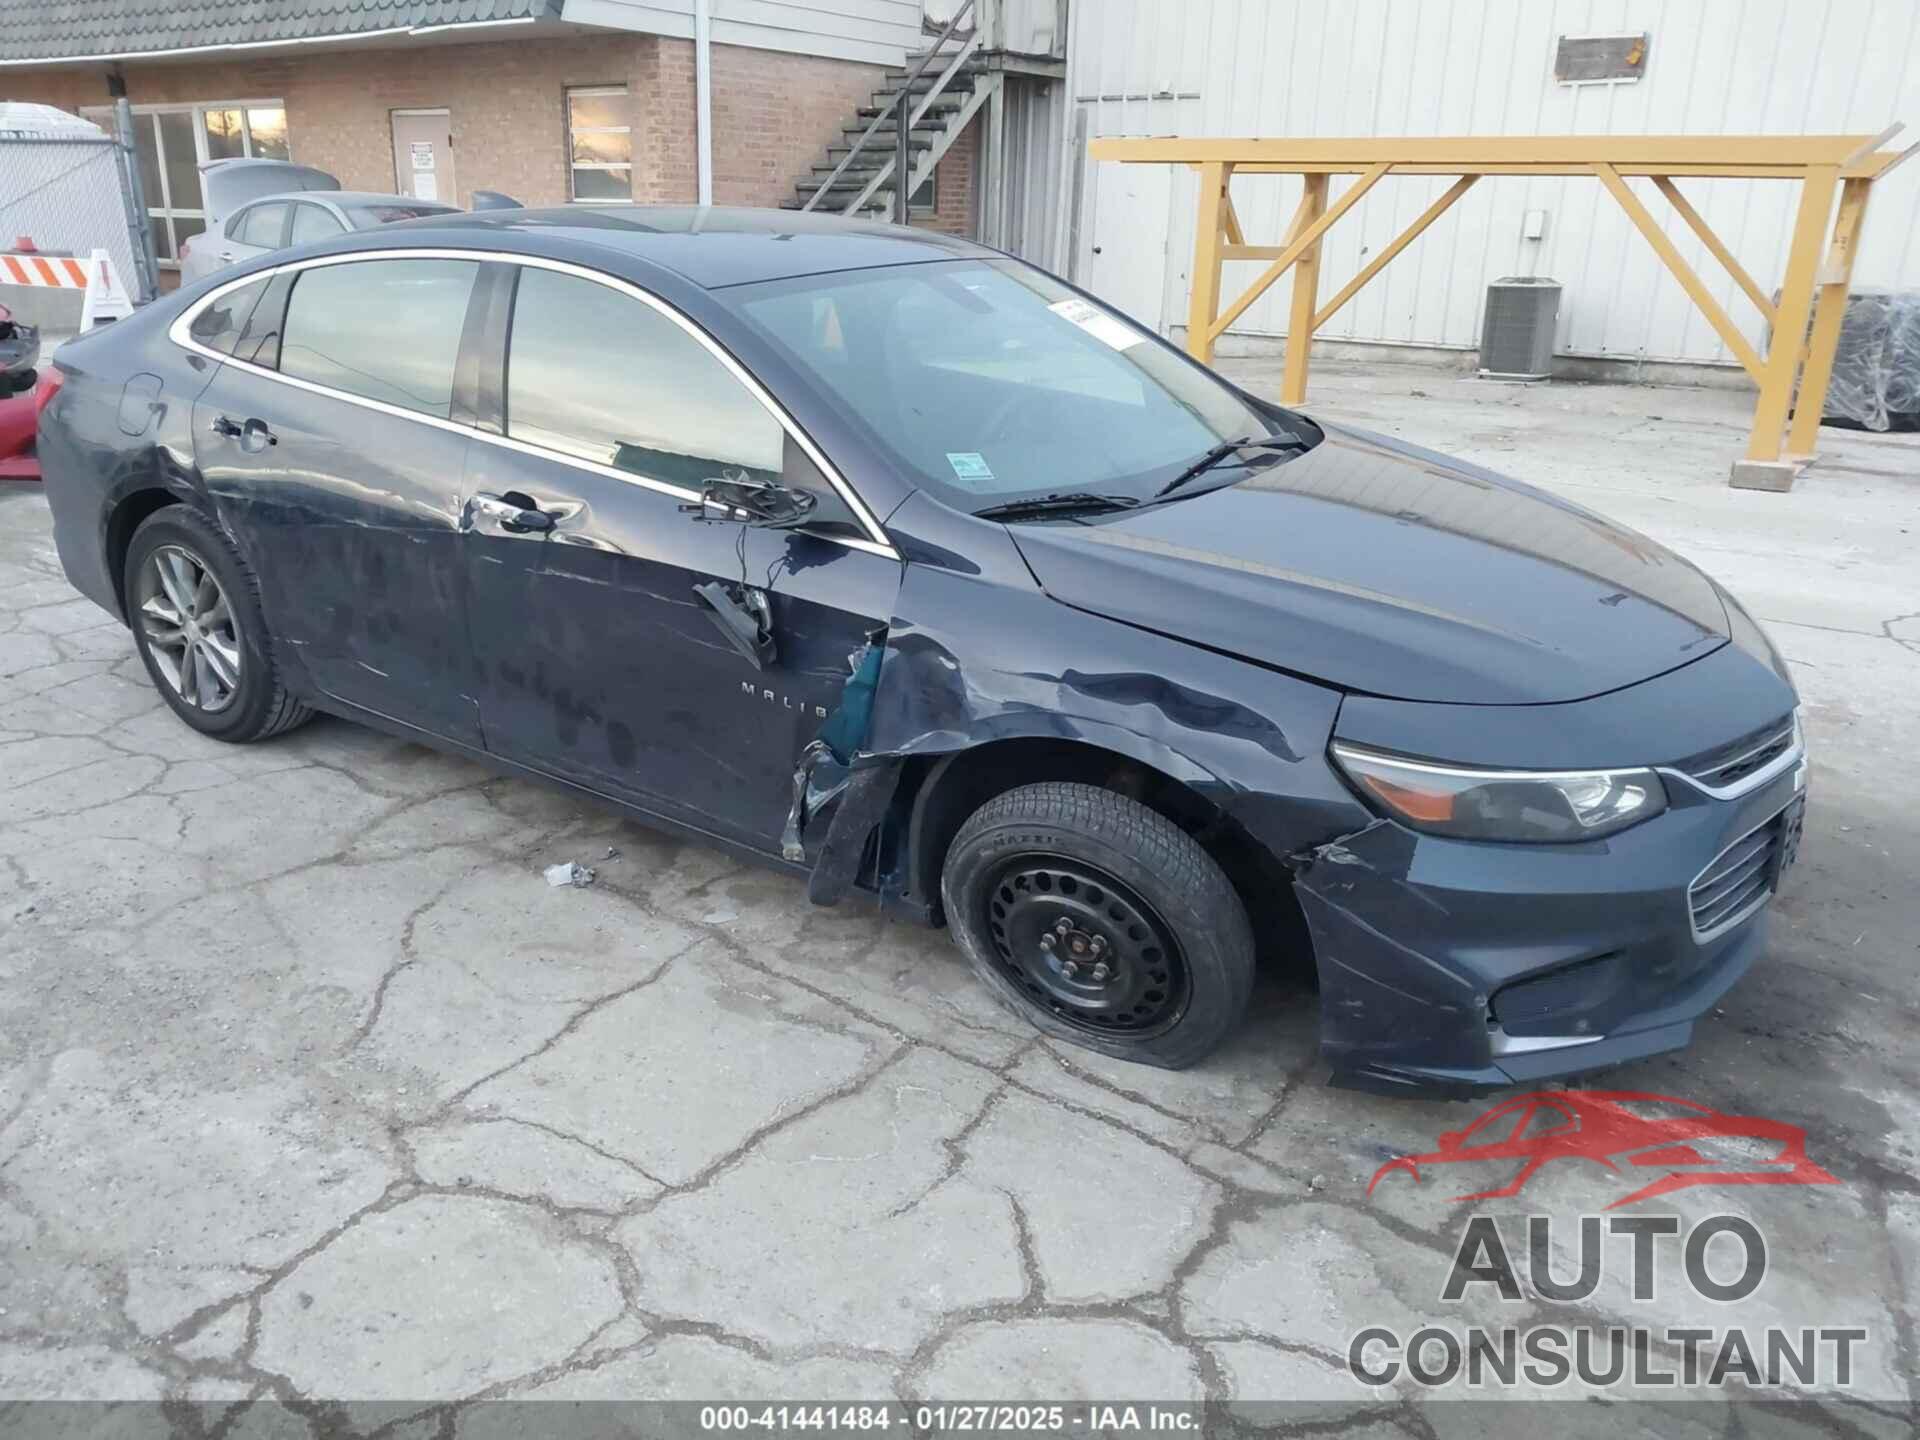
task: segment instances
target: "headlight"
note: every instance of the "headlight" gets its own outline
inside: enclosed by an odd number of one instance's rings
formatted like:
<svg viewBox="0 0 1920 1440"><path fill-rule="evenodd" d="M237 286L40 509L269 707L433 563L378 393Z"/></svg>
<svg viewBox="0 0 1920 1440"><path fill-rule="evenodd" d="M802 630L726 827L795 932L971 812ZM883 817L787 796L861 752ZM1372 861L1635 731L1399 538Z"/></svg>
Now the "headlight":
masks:
<svg viewBox="0 0 1920 1440"><path fill-rule="evenodd" d="M1517 842L1559 842L1592 839L1611 834L1662 813L1668 802L1660 778L1649 768L1571 772L1470 769L1387 754L1337 742L1331 747L1334 760L1359 791L1395 818L1418 830L1465 838Z"/></svg>

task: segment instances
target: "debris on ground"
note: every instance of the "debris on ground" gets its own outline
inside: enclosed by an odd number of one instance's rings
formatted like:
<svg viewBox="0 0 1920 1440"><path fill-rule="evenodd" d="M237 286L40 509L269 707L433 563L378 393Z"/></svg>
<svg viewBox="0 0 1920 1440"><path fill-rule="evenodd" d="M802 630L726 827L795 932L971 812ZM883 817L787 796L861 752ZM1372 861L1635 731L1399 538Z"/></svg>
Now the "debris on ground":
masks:
<svg viewBox="0 0 1920 1440"><path fill-rule="evenodd" d="M573 862L562 862L547 867L544 873L547 884L555 888L567 886L584 887L593 884L596 878L595 869Z"/></svg>
<svg viewBox="0 0 1920 1440"><path fill-rule="evenodd" d="M616 847L610 845L607 848L603 857L603 861L616 859L621 855L621 851Z"/></svg>

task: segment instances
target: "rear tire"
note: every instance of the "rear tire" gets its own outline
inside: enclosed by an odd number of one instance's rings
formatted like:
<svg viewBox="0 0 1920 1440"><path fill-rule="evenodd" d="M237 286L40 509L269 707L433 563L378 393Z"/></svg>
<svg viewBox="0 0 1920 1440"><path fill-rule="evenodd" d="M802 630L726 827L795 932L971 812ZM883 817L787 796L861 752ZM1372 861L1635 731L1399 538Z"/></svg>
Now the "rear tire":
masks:
<svg viewBox="0 0 1920 1440"><path fill-rule="evenodd" d="M288 692L280 678L260 604L257 582L229 538L204 516L184 505L170 505L151 514L136 530L127 549L123 591L137 651L162 698L179 718L204 735L232 743L246 743L275 736L304 723L314 712Z"/></svg>
<svg viewBox="0 0 1920 1440"><path fill-rule="evenodd" d="M950 927L978 974L1001 999L1048 1035L1118 1058L1167 1068L1185 1068L1212 1052L1241 1021L1251 992L1255 965L1253 936L1241 899L1222 870L1195 840L1163 816L1122 795L1090 785L1050 782L1015 789L988 802L963 824L949 849L942 876L942 899Z"/></svg>

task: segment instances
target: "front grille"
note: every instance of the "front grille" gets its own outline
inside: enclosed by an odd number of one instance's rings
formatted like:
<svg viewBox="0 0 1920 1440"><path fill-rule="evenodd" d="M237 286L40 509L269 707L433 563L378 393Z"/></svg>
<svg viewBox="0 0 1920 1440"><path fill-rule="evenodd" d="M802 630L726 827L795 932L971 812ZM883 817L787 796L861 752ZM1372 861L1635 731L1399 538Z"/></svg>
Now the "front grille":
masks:
<svg viewBox="0 0 1920 1440"><path fill-rule="evenodd" d="M1732 927L1754 910L1771 894L1778 872L1788 817L1785 809L1729 846L1694 881L1687 892L1695 938L1703 942Z"/></svg>
<svg viewBox="0 0 1920 1440"><path fill-rule="evenodd" d="M1794 742L1796 728L1790 715L1784 722L1778 722L1683 763L1681 767L1686 773L1706 787L1717 790L1737 785L1742 779L1759 771L1788 751Z"/></svg>

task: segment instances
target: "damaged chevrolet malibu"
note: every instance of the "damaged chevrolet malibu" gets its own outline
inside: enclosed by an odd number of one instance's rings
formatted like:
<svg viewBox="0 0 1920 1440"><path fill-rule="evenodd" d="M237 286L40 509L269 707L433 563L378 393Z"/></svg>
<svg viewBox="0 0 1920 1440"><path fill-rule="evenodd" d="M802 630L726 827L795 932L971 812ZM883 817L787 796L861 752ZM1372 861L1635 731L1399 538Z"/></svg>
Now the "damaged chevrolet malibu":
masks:
<svg viewBox="0 0 1920 1440"><path fill-rule="evenodd" d="M1241 1022L1260 963L1316 976L1322 1050L1339 1082L1391 1090L1468 1090L1585 1071L1676 1048L1765 948L1767 905L1798 845L1806 768L1793 683L1762 630L1716 582L1665 549L1582 508L1446 455L1284 409L1242 391L1068 283L991 250L925 232L779 212L602 208L440 216L261 258L62 347L38 442L62 560L75 586L127 622L153 685L186 726L230 743L268 740L320 710L592 794L652 824L755 855L802 876L815 904L863 895L890 912L949 928L983 983L1045 1033L1120 1058L1176 1068L1205 1057Z"/></svg>

